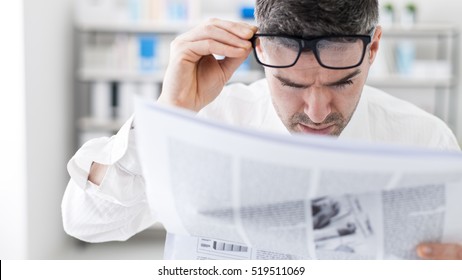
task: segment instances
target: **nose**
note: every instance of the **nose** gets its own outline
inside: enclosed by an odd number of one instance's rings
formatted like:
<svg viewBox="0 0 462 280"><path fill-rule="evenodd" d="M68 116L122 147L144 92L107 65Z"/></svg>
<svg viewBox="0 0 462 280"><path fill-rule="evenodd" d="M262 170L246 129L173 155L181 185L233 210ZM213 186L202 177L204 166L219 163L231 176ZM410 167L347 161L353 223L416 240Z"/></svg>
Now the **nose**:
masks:
<svg viewBox="0 0 462 280"><path fill-rule="evenodd" d="M331 97L329 93L323 91L319 88L313 88L309 90L311 91L305 94L304 99L304 113L315 123L322 123L331 112Z"/></svg>

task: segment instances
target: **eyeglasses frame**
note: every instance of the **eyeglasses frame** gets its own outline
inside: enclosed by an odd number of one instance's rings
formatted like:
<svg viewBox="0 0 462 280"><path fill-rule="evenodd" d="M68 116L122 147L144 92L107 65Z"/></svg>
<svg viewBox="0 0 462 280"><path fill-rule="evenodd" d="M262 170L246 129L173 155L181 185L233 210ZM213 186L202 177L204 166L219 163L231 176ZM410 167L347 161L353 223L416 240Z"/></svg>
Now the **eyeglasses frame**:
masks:
<svg viewBox="0 0 462 280"><path fill-rule="evenodd" d="M294 66L298 61L303 50L308 49L312 51L315 56L318 63L323 67L329 69L341 70L354 68L362 64L368 46L371 42L374 34L375 28L373 28L369 35L329 35L323 36L303 37L281 34L260 33L256 34L250 39L254 52L255 57L258 63L264 66L274 68L288 68ZM356 64L352 66L344 67L337 67L327 66L322 63L316 46L317 43L322 40L328 39L330 38L358 38L362 40L364 44L362 56L360 61ZM295 60L292 64L288 65L280 66L275 66L266 64L260 61L257 54L256 45L256 41L258 37L276 37L292 39L298 42L299 46L298 53Z"/></svg>

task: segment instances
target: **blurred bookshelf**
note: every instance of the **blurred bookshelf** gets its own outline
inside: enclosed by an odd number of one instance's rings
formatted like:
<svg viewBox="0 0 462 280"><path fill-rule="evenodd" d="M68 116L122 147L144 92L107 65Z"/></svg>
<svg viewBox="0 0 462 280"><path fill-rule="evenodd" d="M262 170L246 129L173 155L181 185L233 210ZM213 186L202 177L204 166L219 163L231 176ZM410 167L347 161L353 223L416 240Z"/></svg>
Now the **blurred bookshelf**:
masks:
<svg viewBox="0 0 462 280"><path fill-rule="evenodd" d="M456 132L457 124L457 108L459 67L459 31L454 25L442 23L419 23L417 24L405 25L395 24L384 27L378 55L371 69L368 79L367 84L382 89L395 96L409 101L429 112L436 115L442 119Z"/></svg>
<svg viewBox="0 0 462 280"><path fill-rule="evenodd" d="M114 135L133 112L134 97L138 95L154 100L160 95L163 80L168 62L170 43L175 37L197 25L210 15L243 21L253 21L253 1L242 0L219 4L210 0L121 0L117 1L105 0L76 0L74 27L76 44L75 71L75 98L76 108L75 125L78 137L76 149L91 138ZM251 55L232 77L229 83L239 82L249 84L265 76L261 68Z"/></svg>
<svg viewBox="0 0 462 280"><path fill-rule="evenodd" d="M81 32L95 32L136 33L145 33L168 34L179 34L188 30L192 28L197 25L199 21L193 23L191 22L181 22L175 21L157 22L150 21L146 22L76 22L76 29Z"/></svg>
<svg viewBox="0 0 462 280"><path fill-rule="evenodd" d="M79 80L89 82L97 80L98 81L111 81L134 82L143 82L162 83L165 73L164 71L157 71L150 73L141 73L133 71L129 71L104 69L81 69L78 74ZM265 76L261 70L248 70L246 71L239 71L234 74L229 81L229 83L239 82L246 83L251 83L256 80L263 78Z"/></svg>

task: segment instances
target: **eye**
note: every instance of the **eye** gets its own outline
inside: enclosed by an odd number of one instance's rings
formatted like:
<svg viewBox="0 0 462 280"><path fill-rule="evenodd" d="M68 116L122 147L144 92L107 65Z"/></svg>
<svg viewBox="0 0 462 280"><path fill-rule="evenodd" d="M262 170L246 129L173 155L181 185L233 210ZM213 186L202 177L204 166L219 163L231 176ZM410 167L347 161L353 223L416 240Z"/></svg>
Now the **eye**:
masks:
<svg viewBox="0 0 462 280"><path fill-rule="evenodd" d="M345 88L353 84L353 82L350 78L350 80L343 81L338 83L332 86L339 89L341 89Z"/></svg>
<svg viewBox="0 0 462 280"><path fill-rule="evenodd" d="M287 83L283 81L280 81L281 85L284 87L286 87L294 89L302 89L306 87L302 85L299 85L291 83Z"/></svg>

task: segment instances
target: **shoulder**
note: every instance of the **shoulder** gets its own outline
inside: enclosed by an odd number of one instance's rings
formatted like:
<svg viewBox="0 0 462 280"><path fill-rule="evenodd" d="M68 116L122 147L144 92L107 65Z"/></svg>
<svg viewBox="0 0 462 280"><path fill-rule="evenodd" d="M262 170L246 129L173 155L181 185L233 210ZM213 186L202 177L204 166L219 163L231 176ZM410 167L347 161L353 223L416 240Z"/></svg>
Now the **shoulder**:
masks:
<svg viewBox="0 0 462 280"><path fill-rule="evenodd" d="M441 120L411 103L393 96L379 89L368 86L364 86L363 97L366 98L369 111L373 116L383 116L392 117L392 120L398 121L404 123L418 121L418 122L422 121L426 122L429 121L439 123ZM402 119L394 119L400 117Z"/></svg>
<svg viewBox="0 0 462 280"><path fill-rule="evenodd" d="M219 96L216 101L220 102L222 100L228 101L232 100L236 102L248 102L252 103L254 102L258 102L269 97L269 92L268 85L266 79L262 79L252 83L248 85L241 83L236 83L230 84L224 87L224 88Z"/></svg>
<svg viewBox="0 0 462 280"><path fill-rule="evenodd" d="M377 139L385 141L424 147L446 149L459 149L455 136L447 125L442 120L411 103L393 96L373 87L364 86L363 96L367 102L371 130Z"/></svg>
<svg viewBox="0 0 462 280"><path fill-rule="evenodd" d="M267 112L269 102L271 102L271 98L266 79L261 79L249 85L238 83L227 85L216 99L202 110L199 114L205 117L224 121L228 123L247 126L258 126L263 120Z"/></svg>

